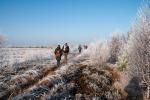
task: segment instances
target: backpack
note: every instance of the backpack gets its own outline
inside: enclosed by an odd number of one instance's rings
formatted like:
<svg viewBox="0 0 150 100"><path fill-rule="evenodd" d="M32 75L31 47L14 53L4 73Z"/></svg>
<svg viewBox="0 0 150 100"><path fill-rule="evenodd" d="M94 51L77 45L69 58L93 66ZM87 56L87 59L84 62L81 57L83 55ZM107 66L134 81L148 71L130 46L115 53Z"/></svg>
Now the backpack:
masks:
<svg viewBox="0 0 150 100"><path fill-rule="evenodd" d="M69 47L68 45L65 49L64 53L69 53Z"/></svg>

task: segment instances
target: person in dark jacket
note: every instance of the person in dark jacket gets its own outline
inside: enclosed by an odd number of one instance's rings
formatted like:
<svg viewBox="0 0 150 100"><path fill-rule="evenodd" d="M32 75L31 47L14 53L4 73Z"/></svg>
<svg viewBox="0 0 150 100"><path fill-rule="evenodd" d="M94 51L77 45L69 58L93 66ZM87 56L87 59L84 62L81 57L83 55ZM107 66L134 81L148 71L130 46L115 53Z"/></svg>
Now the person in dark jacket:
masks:
<svg viewBox="0 0 150 100"><path fill-rule="evenodd" d="M69 49L69 47L67 43L65 43L64 52L64 63L68 64L67 63L68 57L70 47Z"/></svg>
<svg viewBox="0 0 150 100"><path fill-rule="evenodd" d="M61 59L62 54L62 50L59 44L57 47L57 49L56 47L54 54L55 52L55 56L57 61L57 65L59 68Z"/></svg>
<svg viewBox="0 0 150 100"><path fill-rule="evenodd" d="M79 53L81 53L82 49L82 47L83 46L79 45L78 48Z"/></svg>

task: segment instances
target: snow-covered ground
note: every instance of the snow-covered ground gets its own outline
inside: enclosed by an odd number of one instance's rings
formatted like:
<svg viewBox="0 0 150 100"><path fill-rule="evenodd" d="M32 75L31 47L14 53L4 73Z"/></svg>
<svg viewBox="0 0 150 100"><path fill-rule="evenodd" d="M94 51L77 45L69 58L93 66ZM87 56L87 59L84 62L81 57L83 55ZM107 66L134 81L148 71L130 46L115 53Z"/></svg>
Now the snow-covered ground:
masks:
<svg viewBox="0 0 150 100"><path fill-rule="evenodd" d="M45 59L53 59L54 57L54 51L57 45L55 46L54 46L50 48L30 48L26 47L22 48L4 48L7 50L3 50L7 52L7 59L9 63L9 65L11 65L15 63L19 63L32 60L36 60L40 59L38 60ZM70 53L76 53L79 51L77 50L78 46L76 45L74 46L70 45Z"/></svg>
<svg viewBox="0 0 150 100"><path fill-rule="evenodd" d="M8 58L9 62L9 64L19 63L22 62L30 60L45 59L52 59L53 57L53 50L50 48L5 48L8 49L9 52L8 53L9 60Z"/></svg>

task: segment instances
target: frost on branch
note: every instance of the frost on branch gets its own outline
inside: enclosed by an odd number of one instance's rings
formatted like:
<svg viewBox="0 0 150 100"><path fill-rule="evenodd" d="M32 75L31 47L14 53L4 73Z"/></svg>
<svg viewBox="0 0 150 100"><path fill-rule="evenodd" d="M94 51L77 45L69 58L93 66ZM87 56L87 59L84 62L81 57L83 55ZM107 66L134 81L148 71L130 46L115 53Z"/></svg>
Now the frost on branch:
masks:
<svg viewBox="0 0 150 100"><path fill-rule="evenodd" d="M138 18L137 18L136 22L131 29L131 31L129 35L129 40L128 40L126 48L127 48L127 70L128 78L130 79L137 76L140 81L146 83L149 87L150 85L150 53L150 10L149 5L147 5L145 6L139 10L138 14Z"/></svg>

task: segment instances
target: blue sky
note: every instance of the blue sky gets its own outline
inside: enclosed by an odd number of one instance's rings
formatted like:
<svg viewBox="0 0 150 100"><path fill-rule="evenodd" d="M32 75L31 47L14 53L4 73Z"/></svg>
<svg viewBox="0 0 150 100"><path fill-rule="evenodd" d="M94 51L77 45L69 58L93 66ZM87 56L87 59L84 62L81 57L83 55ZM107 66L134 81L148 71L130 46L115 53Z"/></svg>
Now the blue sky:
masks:
<svg viewBox="0 0 150 100"><path fill-rule="evenodd" d="M12 45L47 45L61 43L65 42L78 43L90 42L96 39L106 39L111 35L109 34L117 29L125 32L130 28L131 23L136 16L137 11L141 4L142 0L0 0L0 33L5 35L8 39L8 43Z"/></svg>

